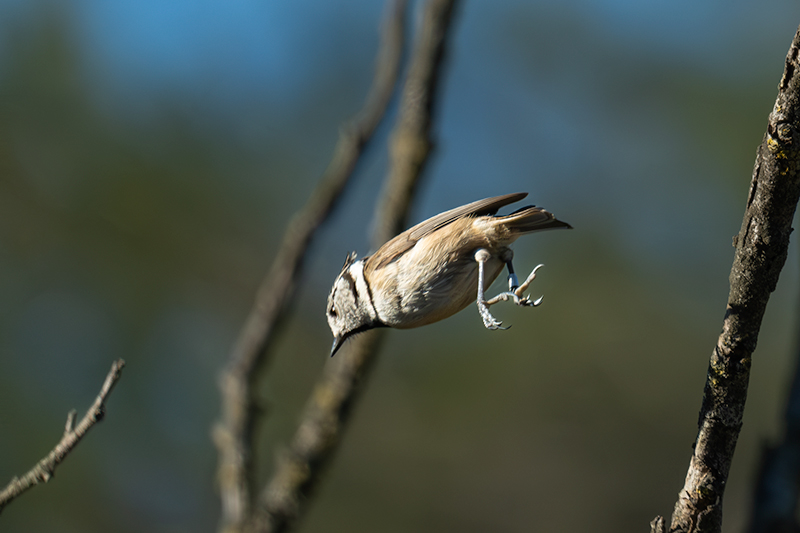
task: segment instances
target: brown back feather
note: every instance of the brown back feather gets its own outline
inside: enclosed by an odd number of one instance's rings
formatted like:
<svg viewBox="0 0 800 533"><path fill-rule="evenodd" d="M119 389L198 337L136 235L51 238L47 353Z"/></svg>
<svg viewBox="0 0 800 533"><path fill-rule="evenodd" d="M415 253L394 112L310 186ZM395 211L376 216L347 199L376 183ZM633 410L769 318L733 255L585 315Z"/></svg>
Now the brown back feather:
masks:
<svg viewBox="0 0 800 533"><path fill-rule="evenodd" d="M365 270L372 271L380 268L394 261L411 248L422 238L458 219L470 216L477 216L494 215L501 207L518 201L526 197L528 193L522 192L487 198L470 203L439 214L424 221L398 235L383 245L371 258L367 258L365 262ZM378 261L368 261L376 257Z"/></svg>
<svg viewBox="0 0 800 533"><path fill-rule="evenodd" d="M557 220L554 215L544 209L533 206L526 206L508 215L501 217L497 217L497 221L502 224L515 233L525 233L543 230L560 228L571 229L572 227L567 223Z"/></svg>

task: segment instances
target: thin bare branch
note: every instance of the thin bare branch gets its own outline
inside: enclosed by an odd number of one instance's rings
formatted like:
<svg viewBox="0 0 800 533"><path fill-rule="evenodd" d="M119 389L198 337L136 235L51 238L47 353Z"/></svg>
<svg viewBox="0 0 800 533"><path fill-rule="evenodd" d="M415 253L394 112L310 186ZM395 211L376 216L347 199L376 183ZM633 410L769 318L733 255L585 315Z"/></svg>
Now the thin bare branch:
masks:
<svg viewBox="0 0 800 533"><path fill-rule="evenodd" d="M699 421L699 430L684 487L681 491L672 516L670 532L721 532L723 495L744 412L752 355L756 347L761 322L771 293L775 290L781 270L786 260L792 221L800 193L800 63L797 56L800 51L800 27L788 52L777 99L768 120L767 131L758 150L741 230L734 240L736 250L730 277L730 292L722 330L710 360Z"/></svg>
<svg viewBox="0 0 800 533"><path fill-rule="evenodd" d="M334 208L352 174L363 151L383 117L397 82L404 47L406 0L390 0L388 17L384 23L373 82L363 109L350 121L342 127L332 160L305 206L290 220L274 263L259 288L255 301L220 379L222 411L213 433L218 452L218 466L217 473L222 505L221 531L239 531L250 514L252 505L252 433L256 411L253 390L258 368L263 365L277 325L282 318L294 293L295 283L301 270L303 261L313 236Z"/></svg>
<svg viewBox="0 0 800 533"><path fill-rule="evenodd" d="M121 359L114 362L95 401L78 424L77 427L73 427L76 414L74 410L69 413L62 438L48 455L37 463L34 467L20 478L16 477L0 492L0 512L9 503L22 493L36 485L48 482L54 475L57 467L77 445L83 437L95 424L103 419L105 412L105 401L121 375L125 362Z"/></svg>
<svg viewBox="0 0 800 533"><path fill-rule="evenodd" d="M275 533L288 530L301 514L323 469L340 443L349 412L363 387L367 373L372 366L383 336L381 330L373 330L354 338L338 357L330 359L306 407L298 429L289 447L278 459L275 473L263 493L252 531ZM403 93L398 121L392 137L391 152L391 167L377 211L377 226L372 241L376 248L404 227L413 194L432 147L431 134L432 115L448 30L451 26L455 2L451 0L432 0L427 3L416 41Z"/></svg>

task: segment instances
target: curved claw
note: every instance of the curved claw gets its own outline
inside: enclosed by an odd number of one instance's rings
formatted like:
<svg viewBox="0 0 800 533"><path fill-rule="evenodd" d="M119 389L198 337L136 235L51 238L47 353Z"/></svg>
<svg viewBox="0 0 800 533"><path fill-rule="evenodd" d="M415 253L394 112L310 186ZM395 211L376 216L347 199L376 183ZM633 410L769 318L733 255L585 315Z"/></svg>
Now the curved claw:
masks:
<svg viewBox="0 0 800 533"><path fill-rule="evenodd" d="M522 296L512 292L505 292L499 294L487 302L488 305L492 305L501 301L508 301L510 298L517 305L525 307L535 307L540 305L544 297L542 296L535 300L531 300L530 296Z"/></svg>
<svg viewBox="0 0 800 533"><path fill-rule="evenodd" d="M541 296L537 299L532 301L529 296L525 297L520 299L517 303L518 305L528 307L536 307L542 304L543 296Z"/></svg>
<svg viewBox="0 0 800 533"><path fill-rule="evenodd" d="M502 322L494 318L492 314L490 313L486 304L481 302L478 302L479 311L485 327L490 330L504 329L508 329L508 327L502 327Z"/></svg>
<svg viewBox="0 0 800 533"><path fill-rule="evenodd" d="M526 279L515 291L520 297L524 291L529 287L536 277L536 274L539 269L545 265L543 264L539 264L534 268L530 274Z"/></svg>
<svg viewBox="0 0 800 533"><path fill-rule="evenodd" d="M491 315L487 316L482 316L485 327L490 330L498 330L496 329L504 330L509 328L507 327L502 327L502 321L499 321Z"/></svg>
<svg viewBox="0 0 800 533"><path fill-rule="evenodd" d="M485 327L490 330L506 330L510 328L511 326L502 327L502 322L498 321L493 322L495 323L489 324L484 323Z"/></svg>

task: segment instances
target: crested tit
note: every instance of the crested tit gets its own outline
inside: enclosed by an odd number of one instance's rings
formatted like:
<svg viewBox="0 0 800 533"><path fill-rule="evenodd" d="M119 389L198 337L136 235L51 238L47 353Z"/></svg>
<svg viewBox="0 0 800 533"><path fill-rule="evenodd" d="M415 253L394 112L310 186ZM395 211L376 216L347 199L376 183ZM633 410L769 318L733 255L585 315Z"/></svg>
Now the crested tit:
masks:
<svg viewBox="0 0 800 533"><path fill-rule="evenodd" d="M509 247L520 235L541 230L572 227L542 208L527 206L507 215L496 215L499 208L523 199L528 193L515 193L480 200L442 213L422 222L391 239L370 256L357 260L355 253L349 254L328 298L327 317L334 339L331 356L339 349L345 340L354 334L378 327L413 328L429 324L448 317L476 302L486 329L498 329L502 324L489 313L488 306L510 299L520 306L538 306L542 298L532 301L523 294L542 265L538 265L520 286L512 266L513 253ZM504 265L508 268L509 290L487 301L483 293L499 275Z"/></svg>

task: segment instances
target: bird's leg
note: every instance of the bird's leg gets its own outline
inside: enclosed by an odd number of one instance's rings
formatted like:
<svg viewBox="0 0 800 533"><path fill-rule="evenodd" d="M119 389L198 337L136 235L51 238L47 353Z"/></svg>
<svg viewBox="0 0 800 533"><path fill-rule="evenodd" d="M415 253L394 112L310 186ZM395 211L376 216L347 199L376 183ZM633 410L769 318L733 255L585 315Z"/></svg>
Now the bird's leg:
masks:
<svg viewBox="0 0 800 533"><path fill-rule="evenodd" d="M530 285L536 277L536 272L545 265L539 263L532 271L525 281L520 286L515 289L512 289L515 294L521 298L529 303L523 304L525 305L536 306L540 305L543 298L543 296L541 296L536 300L531 303L529 297L523 297L523 293Z"/></svg>
<svg viewBox="0 0 800 533"><path fill-rule="evenodd" d="M535 278L537 270L545 265L540 264L536 266L524 282L520 286L514 271L511 258L510 256L505 259L509 274L508 280L509 284L509 291L501 293L496 296L487 302L487 307L501 301L513 300L515 304L522 306L537 306L541 304L543 296L532 302L529 297L524 295L524 291L528 288Z"/></svg>
<svg viewBox="0 0 800 533"><path fill-rule="evenodd" d="M475 254L475 259L478 264L478 283L477 304L486 329L509 329L500 327L502 322L495 319L489 311L489 307L501 301L513 300L516 305L536 307L542 303L543 295L532 302L528 296L524 296L524 293L536 277L536 273L544 264L537 265L523 283L519 285L517 277L514 272L512 262L513 254L509 249L504 257L500 258L505 261L509 274L508 279L509 291L500 293L489 300L485 300L484 291L485 272L484 265L492 255L485 249L481 248Z"/></svg>
<svg viewBox="0 0 800 533"><path fill-rule="evenodd" d="M491 255L486 249L481 248L477 250L474 257L478 265L478 280L477 299L476 303L486 328L492 330L508 328L501 328L502 322L495 319L489 311L488 306L499 301L496 297L490 302L486 301L484 295L485 270L484 265L490 259Z"/></svg>
<svg viewBox="0 0 800 533"><path fill-rule="evenodd" d="M514 292L519 286L518 279L514 271L511 258L513 257L513 253L509 255L511 256L507 259L506 264L509 273L508 280L509 291Z"/></svg>

